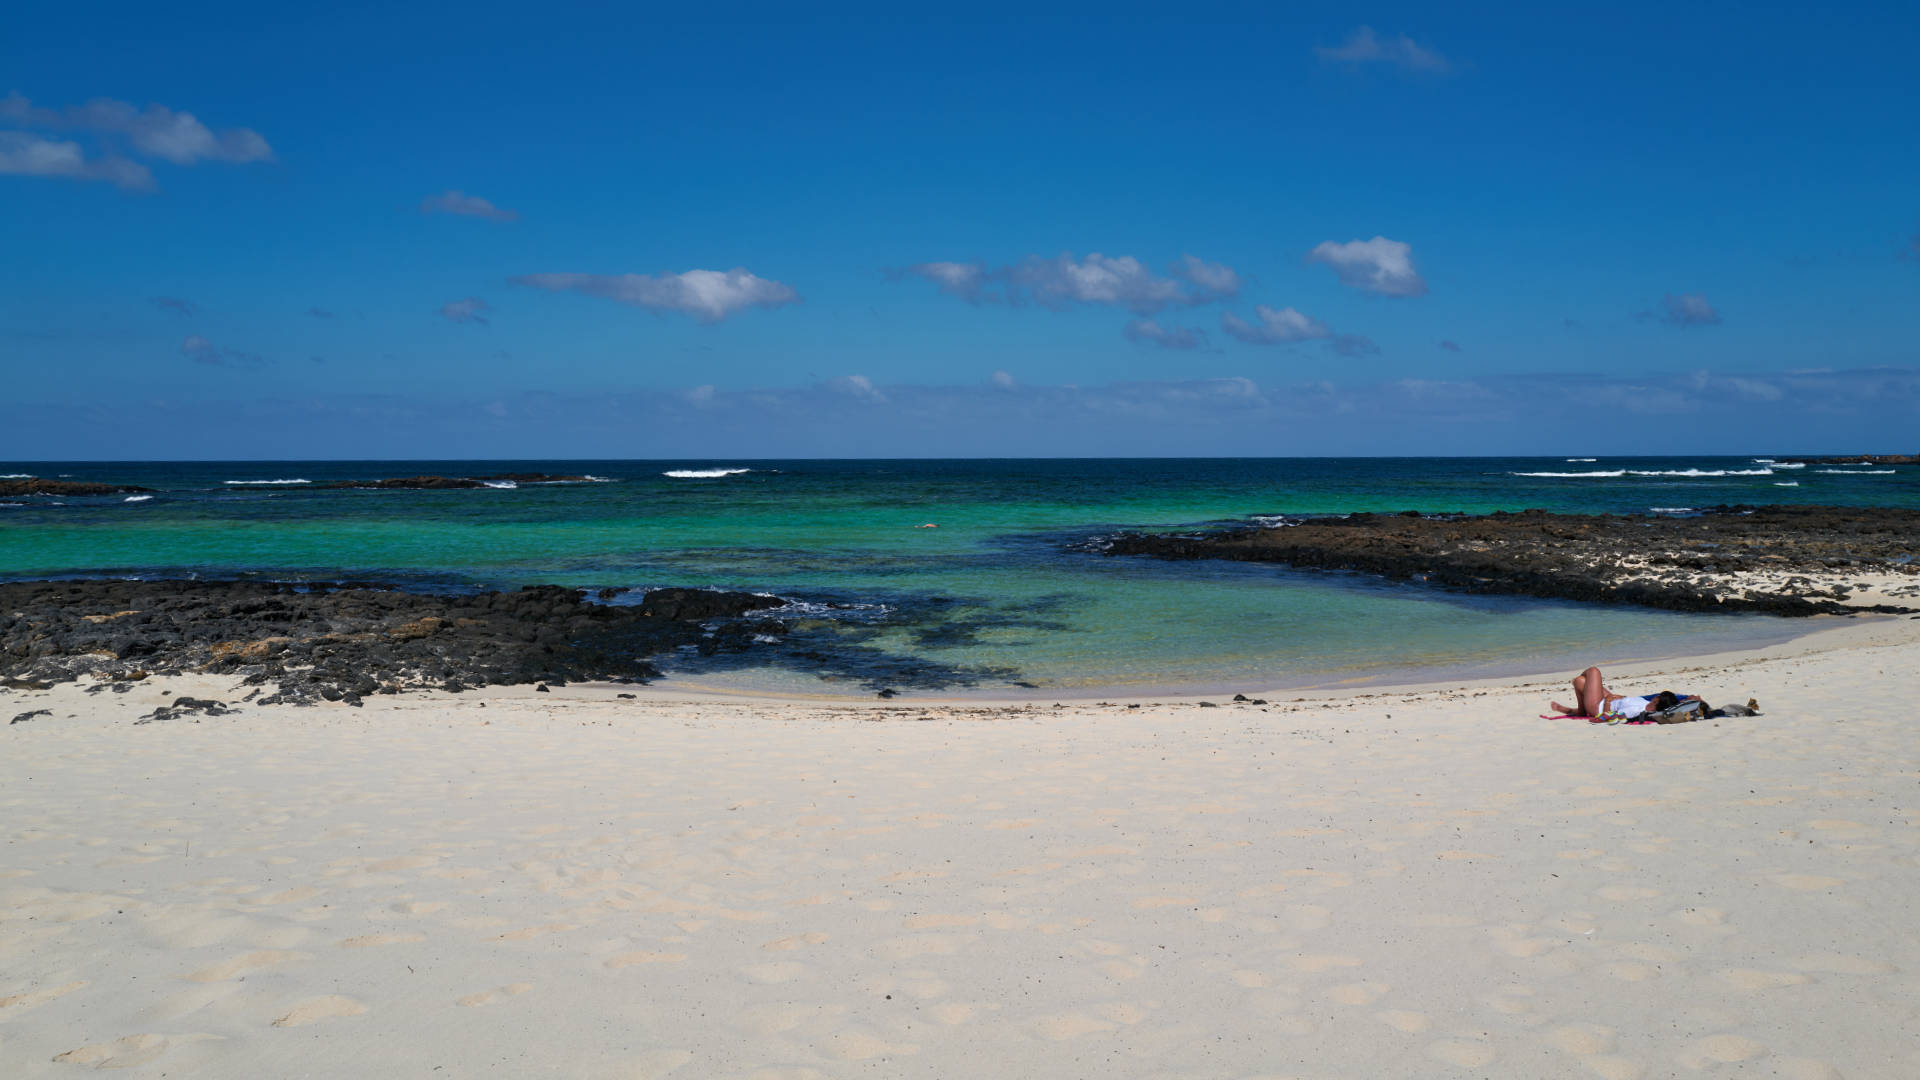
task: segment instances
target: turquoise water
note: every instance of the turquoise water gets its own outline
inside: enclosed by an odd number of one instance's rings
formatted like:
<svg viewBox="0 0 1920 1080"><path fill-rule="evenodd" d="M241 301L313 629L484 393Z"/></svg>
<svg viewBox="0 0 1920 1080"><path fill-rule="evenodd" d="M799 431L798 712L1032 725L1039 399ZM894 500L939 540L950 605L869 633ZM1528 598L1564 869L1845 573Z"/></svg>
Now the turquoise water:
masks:
<svg viewBox="0 0 1920 1080"><path fill-rule="evenodd" d="M1259 566L1108 558L1097 553L1099 538L1124 528L1171 528L1284 514L1521 509L1669 514L1719 504L1779 502L1920 506L1920 468L1781 467L1751 458L1289 459L949 461L0 463L0 472L132 483L159 489L150 497L0 499L0 579L64 576L258 576L280 580L376 580L435 590L555 583L599 588L704 585L772 592L797 600L803 630L787 645L723 659L679 658L668 667L682 685L851 694L887 684L918 692L1091 693L1109 689L1255 689L1429 675L1559 669L1576 662L1701 652L1787 638L1809 624L1761 617L1696 616L1505 598L1466 597L1356 577ZM533 471L594 475L591 483L456 491L317 490L340 479Z"/></svg>

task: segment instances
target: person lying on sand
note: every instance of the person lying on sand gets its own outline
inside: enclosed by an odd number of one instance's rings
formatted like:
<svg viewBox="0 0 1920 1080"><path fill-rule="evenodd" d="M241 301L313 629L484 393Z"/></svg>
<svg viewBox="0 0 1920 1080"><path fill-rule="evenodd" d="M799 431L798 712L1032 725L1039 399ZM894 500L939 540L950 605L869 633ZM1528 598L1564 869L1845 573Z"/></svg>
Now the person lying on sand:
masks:
<svg viewBox="0 0 1920 1080"><path fill-rule="evenodd" d="M1593 718L1603 717L1630 720L1650 711L1667 711L1684 699L1670 691L1663 691L1653 696L1631 696L1614 693L1605 687L1598 667L1589 667L1572 681L1576 704L1570 708L1556 701L1550 703L1553 710L1564 715Z"/></svg>

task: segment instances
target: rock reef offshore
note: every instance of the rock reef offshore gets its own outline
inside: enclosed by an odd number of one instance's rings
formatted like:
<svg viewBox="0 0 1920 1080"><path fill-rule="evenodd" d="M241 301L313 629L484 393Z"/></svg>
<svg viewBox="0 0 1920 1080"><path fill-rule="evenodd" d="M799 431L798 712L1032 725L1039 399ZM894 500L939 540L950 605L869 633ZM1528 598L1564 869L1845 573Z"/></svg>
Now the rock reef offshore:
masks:
<svg viewBox="0 0 1920 1080"><path fill-rule="evenodd" d="M1759 612L1784 616L1920 610L1920 605L1863 604L1856 595L1864 574L1888 574L1902 579L1882 594L1908 598L1920 595L1920 511L1820 506L1719 507L1682 516L1567 515L1538 510L1484 515L1360 514L1296 519L1275 527L1232 527L1196 534L1122 534L1110 542L1106 553L1173 559L1220 559L1278 563L1301 568L1355 571L1471 592L1624 604L1681 611Z"/></svg>
<svg viewBox="0 0 1920 1080"><path fill-rule="evenodd" d="M644 594L640 605L592 603L583 590L546 586L469 595L421 595L379 585L302 585L227 581L55 581L0 584L0 687L31 690L89 675L103 688L123 690L151 675L197 672L225 673L270 693L261 702L358 701L367 695L417 688L456 690L492 684L556 683L585 679L644 682L660 674L649 658L687 645L704 653L745 649L754 638L784 634L781 620L742 617L786 603L777 596L689 589L659 589Z"/></svg>

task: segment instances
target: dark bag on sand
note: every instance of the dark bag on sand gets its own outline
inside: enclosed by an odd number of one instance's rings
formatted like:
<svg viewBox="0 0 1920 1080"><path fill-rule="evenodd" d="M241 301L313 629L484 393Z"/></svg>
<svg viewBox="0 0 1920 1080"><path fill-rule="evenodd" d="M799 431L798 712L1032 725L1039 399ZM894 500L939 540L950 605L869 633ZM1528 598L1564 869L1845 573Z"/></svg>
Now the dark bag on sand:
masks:
<svg viewBox="0 0 1920 1080"><path fill-rule="evenodd" d="M1691 698L1677 702L1667 708L1647 711L1644 718L1660 724L1667 724L1689 722L1703 719L1709 714L1710 710L1706 702L1698 698Z"/></svg>

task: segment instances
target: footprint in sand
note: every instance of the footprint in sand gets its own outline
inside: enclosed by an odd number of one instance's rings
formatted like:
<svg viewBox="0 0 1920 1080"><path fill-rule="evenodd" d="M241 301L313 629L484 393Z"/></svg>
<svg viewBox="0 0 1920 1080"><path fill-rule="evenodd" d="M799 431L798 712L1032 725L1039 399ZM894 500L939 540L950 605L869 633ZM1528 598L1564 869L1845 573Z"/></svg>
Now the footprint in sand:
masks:
<svg viewBox="0 0 1920 1080"><path fill-rule="evenodd" d="M1764 1056L1768 1053L1768 1048L1757 1040L1734 1034L1720 1034L1697 1040L1679 1054L1679 1061L1689 1069L1700 1070L1714 1064L1726 1064L1747 1061Z"/></svg>
<svg viewBox="0 0 1920 1080"><path fill-rule="evenodd" d="M740 969L741 973L753 981L766 984L780 984L794 981L807 975L807 966L797 962L775 962L747 966Z"/></svg>
<svg viewBox="0 0 1920 1080"><path fill-rule="evenodd" d="M1327 992L1328 998L1343 1004L1361 1006L1372 1004L1387 993L1391 988L1389 984L1378 982L1358 982L1334 987Z"/></svg>
<svg viewBox="0 0 1920 1080"><path fill-rule="evenodd" d="M800 935L796 935L767 942L760 947L766 951L792 951L807 945L821 944L829 940L829 935L818 932L810 932Z"/></svg>
<svg viewBox="0 0 1920 1080"><path fill-rule="evenodd" d="M1609 1053L1616 1047L1617 1033L1615 1029L1597 1024L1576 1023L1555 1028L1545 1034L1544 1039L1549 1045L1566 1053L1583 1057Z"/></svg>
<svg viewBox="0 0 1920 1080"><path fill-rule="evenodd" d="M1811 975L1786 972L1775 972L1752 969L1727 969L1717 973L1720 979L1739 990L1750 991L1760 991L1813 982Z"/></svg>
<svg viewBox="0 0 1920 1080"><path fill-rule="evenodd" d="M328 995L304 1000L293 1007L290 1011L273 1021L273 1027L296 1027L332 1019L363 1015L367 1010L367 1006L350 998L339 995Z"/></svg>
<svg viewBox="0 0 1920 1080"><path fill-rule="evenodd" d="M490 990L467 995L457 999L455 1004L464 1007L481 1007L493 1004L507 997L520 995L533 989L531 983L512 983Z"/></svg>
<svg viewBox="0 0 1920 1080"><path fill-rule="evenodd" d="M102 1069L119 1069L135 1067L157 1059L176 1043L201 1041L221 1038L215 1035L200 1033L175 1036L147 1033L126 1036L107 1043L84 1046L55 1056L54 1062L87 1065Z"/></svg>
<svg viewBox="0 0 1920 1080"><path fill-rule="evenodd" d="M1390 1010L1375 1014L1377 1019L1399 1031L1410 1034L1420 1034L1430 1029L1431 1021L1426 1015L1417 1012L1401 1010Z"/></svg>
<svg viewBox="0 0 1920 1080"><path fill-rule="evenodd" d="M0 998L0 1010L16 1010L22 1012L76 991L88 985L87 981L76 981L61 986L29 991ZM12 1016L20 1014L16 1012L6 1014Z"/></svg>
<svg viewBox="0 0 1920 1080"><path fill-rule="evenodd" d="M1769 878L1773 883L1789 890L1807 892L1831 889L1845 884L1844 879L1812 874L1779 874Z"/></svg>
<svg viewBox="0 0 1920 1080"><path fill-rule="evenodd" d="M189 974L184 978L196 982L215 982L233 979L255 970L304 961L312 959L310 954L298 952L266 950L247 953Z"/></svg>
<svg viewBox="0 0 1920 1080"><path fill-rule="evenodd" d="M675 952L634 951L616 955L605 961L604 967L616 970L635 965L684 962L687 958L687 954Z"/></svg>

